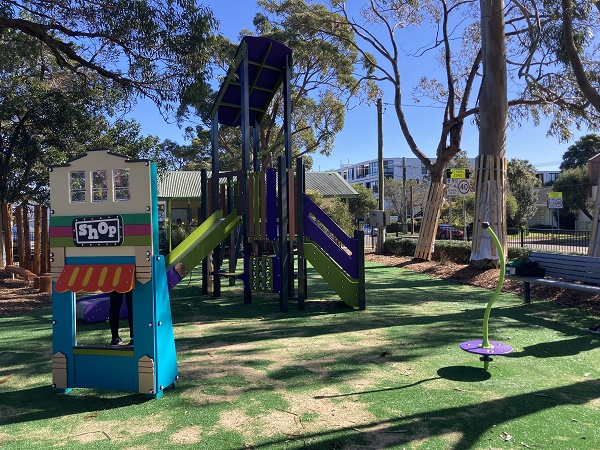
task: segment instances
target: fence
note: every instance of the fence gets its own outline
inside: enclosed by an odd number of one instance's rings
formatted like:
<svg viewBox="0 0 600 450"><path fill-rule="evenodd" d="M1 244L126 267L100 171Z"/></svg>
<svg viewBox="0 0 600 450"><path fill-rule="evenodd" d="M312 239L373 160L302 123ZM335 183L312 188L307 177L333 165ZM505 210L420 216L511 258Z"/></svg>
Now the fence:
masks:
<svg viewBox="0 0 600 450"><path fill-rule="evenodd" d="M508 246L513 247L525 247L534 250L552 251L568 253L587 254L591 231L582 231L558 229L528 228L507 228L507 238ZM365 248L374 248L374 242L376 238L365 232ZM467 233L468 240L471 241L471 233ZM393 236L395 233L388 233L388 237Z"/></svg>
<svg viewBox="0 0 600 450"><path fill-rule="evenodd" d="M591 231L582 231L558 229L518 228L509 228L507 231L507 237L508 245L514 247L526 247L538 250L547 250L551 251L587 254Z"/></svg>

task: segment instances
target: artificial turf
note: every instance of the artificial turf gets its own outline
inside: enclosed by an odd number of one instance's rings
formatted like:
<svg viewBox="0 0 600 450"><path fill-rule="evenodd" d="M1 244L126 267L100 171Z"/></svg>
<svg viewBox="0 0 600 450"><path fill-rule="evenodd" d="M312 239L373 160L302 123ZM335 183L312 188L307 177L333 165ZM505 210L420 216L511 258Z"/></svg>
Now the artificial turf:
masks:
<svg viewBox="0 0 600 450"><path fill-rule="evenodd" d="M486 372L477 356L460 350L460 342L481 338L482 314L492 292L437 279L397 268L367 263L367 310L359 311L344 307L315 272L309 272L309 300L304 311L297 310L292 302L289 313L279 313L277 296L254 293L252 305L244 305L239 287L224 287L222 297L201 296L197 279L185 280L171 294L180 379L176 389L167 389L161 399L149 400L134 393L77 388L66 394L55 394L51 387L51 314L48 308L0 319L0 448L124 448L139 449L172 448L243 449L369 449L376 448L417 449L600 449L600 336L590 334L586 328L599 320L576 310L540 300L526 306L518 296L501 294L490 319L490 338L513 346L512 354L495 358ZM107 339L108 325L78 323L78 332L86 339Z"/></svg>

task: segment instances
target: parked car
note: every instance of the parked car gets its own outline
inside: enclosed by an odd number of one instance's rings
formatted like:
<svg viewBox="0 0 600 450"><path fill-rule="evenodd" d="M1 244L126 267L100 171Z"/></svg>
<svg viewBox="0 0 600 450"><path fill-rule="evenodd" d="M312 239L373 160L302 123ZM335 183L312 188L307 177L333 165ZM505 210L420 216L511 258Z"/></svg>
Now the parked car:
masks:
<svg viewBox="0 0 600 450"><path fill-rule="evenodd" d="M436 239L449 239L452 234L452 239L457 240L462 240L464 237L464 233L460 230L453 227L447 224L439 224L437 230L436 235Z"/></svg>
<svg viewBox="0 0 600 450"><path fill-rule="evenodd" d="M375 237L378 235L378 229L376 228L372 228L370 224L365 224L363 227L363 231L365 235L371 235Z"/></svg>

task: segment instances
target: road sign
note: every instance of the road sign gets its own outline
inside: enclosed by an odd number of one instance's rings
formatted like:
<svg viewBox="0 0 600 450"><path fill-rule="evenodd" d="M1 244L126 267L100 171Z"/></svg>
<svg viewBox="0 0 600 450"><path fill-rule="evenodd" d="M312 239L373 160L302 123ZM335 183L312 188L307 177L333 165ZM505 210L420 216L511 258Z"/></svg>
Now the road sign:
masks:
<svg viewBox="0 0 600 450"><path fill-rule="evenodd" d="M559 209L563 208L563 205L562 192L548 192L548 208L551 209Z"/></svg>
<svg viewBox="0 0 600 450"><path fill-rule="evenodd" d="M470 194L471 190L470 181L467 179L461 179L458 184L458 187L459 195L464 196L466 196Z"/></svg>
<svg viewBox="0 0 600 450"><path fill-rule="evenodd" d="M470 194L471 190L470 179L447 179L447 188L446 195L451 196L466 196Z"/></svg>
<svg viewBox="0 0 600 450"><path fill-rule="evenodd" d="M548 198L548 208L551 209L559 209L563 208L563 202L562 198Z"/></svg>
<svg viewBox="0 0 600 450"><path fill-rule="evenodd" d="M452 179L463 179L468 178L470 174L468 169L460 168L450 168L448 169L447 170L447 178Z"/></svg>

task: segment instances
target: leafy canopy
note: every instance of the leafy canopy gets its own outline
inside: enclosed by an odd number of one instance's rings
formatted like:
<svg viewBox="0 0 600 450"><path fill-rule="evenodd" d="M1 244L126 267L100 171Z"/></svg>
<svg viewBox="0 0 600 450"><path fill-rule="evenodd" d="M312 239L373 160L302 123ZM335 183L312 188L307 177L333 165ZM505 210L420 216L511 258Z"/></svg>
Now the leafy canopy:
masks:
<svg viewBox="0 0 600 450"><path fill-rule="evenodd" d="M562 170L570 169L586 165L589 159L599 153L600 153L600 135L596 134L588 134L583 136L572 145L568 147L568 150L563 154L562 161L560 168Z"/></svg>
<svg viewBox="0 0 600 450"><path fill-rule="evenodd" d="M160 0L113 0L109 2L98 2L91 0L55 1L37 0L5 0L0 11L0 33L12 30L35 39L49 51L61 69L70 71L82 79L89 79L90 73L94 73L122 87L127 93L144 95L152 99L159 105L168 107L170 102L178 101L184 89L191 84L205 85L208 59L208 48L215 22L210 11L193 0L166 1Z"/></svg>
<svg viewBox="0 0 600 450"><path fill-rule="evenodd" d="M563 208L575 213L579 208L590 220L594 220L591 212L593 209L593 204L588 201L589 197L589 178L587 166L581 166L565 170L558 176L554 183L553 188L553 192L562 192L563 204Z"/></svg>

